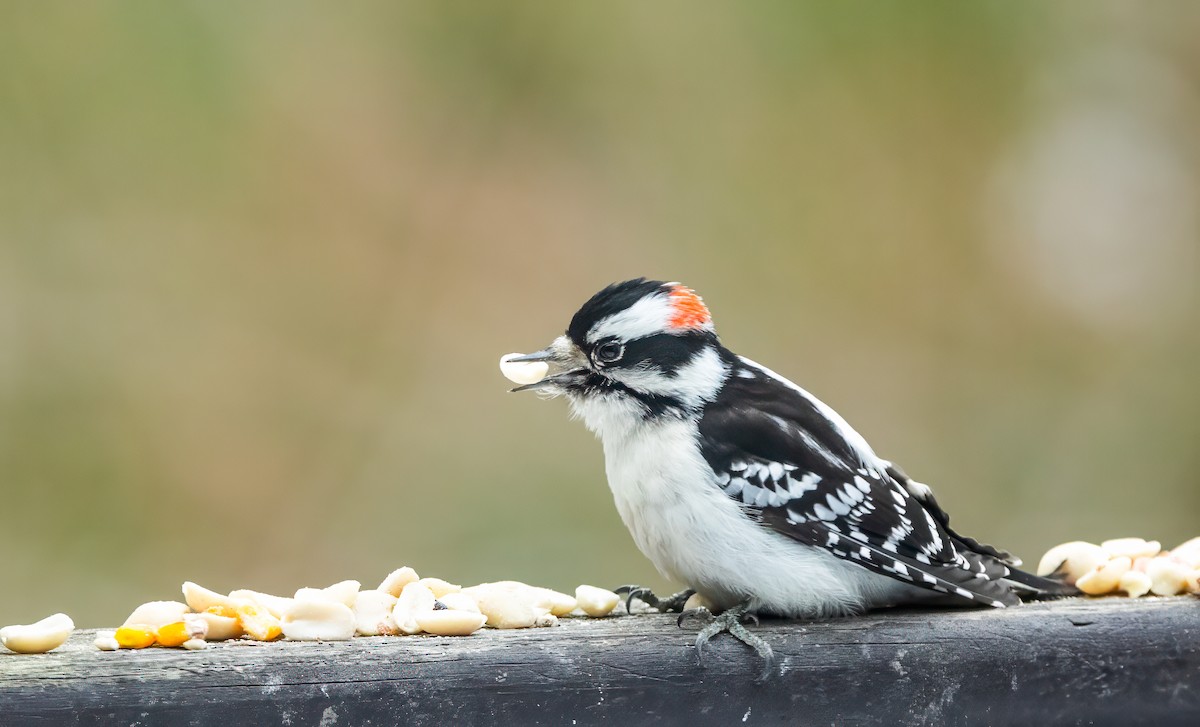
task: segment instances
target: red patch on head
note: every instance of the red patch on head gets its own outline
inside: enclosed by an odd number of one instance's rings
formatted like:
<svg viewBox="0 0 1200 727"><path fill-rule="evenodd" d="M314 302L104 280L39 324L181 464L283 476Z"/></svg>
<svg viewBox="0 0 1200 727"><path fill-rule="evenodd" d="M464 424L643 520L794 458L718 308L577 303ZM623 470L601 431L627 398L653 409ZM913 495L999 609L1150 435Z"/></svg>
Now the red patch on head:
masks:
<svg viewBox="0 0 1200 727"><path fill-rule="evenodd" d="M681 285L672 287L669 297L674 311L669 321L669 325L673 328L702 328L711 325L711 315L702 300L694 291Z"/></svg>

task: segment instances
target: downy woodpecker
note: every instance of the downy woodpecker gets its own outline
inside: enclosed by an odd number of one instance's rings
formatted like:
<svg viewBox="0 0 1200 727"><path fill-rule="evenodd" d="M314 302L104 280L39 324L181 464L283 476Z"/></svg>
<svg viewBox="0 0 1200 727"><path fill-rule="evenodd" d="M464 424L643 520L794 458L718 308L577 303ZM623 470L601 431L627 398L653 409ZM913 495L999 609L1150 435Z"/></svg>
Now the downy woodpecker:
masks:
<svg viewBox="0 0 1200 727"><path fill-rule="evenodd" d="M1019 562L1006 553L955 532L928 488L876 454L862 436L831 408L780 374L722 347L706 305L693 291L677 283L638 279L609 285L582 305L563 334L542 351L509 359L509 364L546 364L547 376L512 390L566 397L572 410L603 442L608 480L619 513L640 549L664 575L690 589L662 602L647 590L629 586L633 595L663 610L678 610L692 590L723 615L700 632L698 650L713 635L725 630L759 651L770 665L770 648L741 623L757 614L791 617L835 616L895 605L978 605L1002 607L1018 604L1021 597L1062 594L1064 585L1014 569Z"/></svg>

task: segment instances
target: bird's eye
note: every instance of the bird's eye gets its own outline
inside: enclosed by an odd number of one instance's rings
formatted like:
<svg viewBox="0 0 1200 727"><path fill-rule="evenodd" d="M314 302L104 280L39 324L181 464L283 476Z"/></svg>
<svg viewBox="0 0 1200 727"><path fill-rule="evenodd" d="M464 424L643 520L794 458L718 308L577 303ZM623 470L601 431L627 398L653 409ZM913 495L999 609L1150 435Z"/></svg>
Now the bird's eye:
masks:
<svg viewBox="0 0 1200 727"><path fill-rule="evenodd" d="M597 347L594 353L594 356L597 362L603 364L610 364L619 360L623 354L623 345L616 341L608 341Z"/></svg>

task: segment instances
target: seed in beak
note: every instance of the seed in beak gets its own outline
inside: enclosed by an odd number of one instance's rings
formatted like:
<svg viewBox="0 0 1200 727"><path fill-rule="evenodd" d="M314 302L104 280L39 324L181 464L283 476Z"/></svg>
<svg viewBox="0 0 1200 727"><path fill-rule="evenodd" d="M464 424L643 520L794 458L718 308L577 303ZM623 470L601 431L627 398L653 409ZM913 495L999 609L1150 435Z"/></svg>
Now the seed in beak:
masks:
<svg viewBox="0 0 1200 727"><path fill-rule="evenodd" d="M536 383L545 378L550 367L543 361L521 362L510 361L510 359L525 355L518 353L509 353L500 358L500 368L503 375L512 382L522 385L528 385Z"/></svg>

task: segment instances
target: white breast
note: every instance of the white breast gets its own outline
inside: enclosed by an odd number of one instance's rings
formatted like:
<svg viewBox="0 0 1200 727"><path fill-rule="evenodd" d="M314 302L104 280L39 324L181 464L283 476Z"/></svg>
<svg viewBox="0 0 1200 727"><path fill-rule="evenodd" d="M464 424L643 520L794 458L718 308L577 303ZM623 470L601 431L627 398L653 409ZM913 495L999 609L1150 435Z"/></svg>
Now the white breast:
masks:
<svg viewBox="0 0 1200 727"><path fill-rule="evenodd" d="M697 426L693 421L670 420L645 422L628 414L620 400L575 402L576 411L603 440L609 484L618 510L639 548L665 576L695 589L719 608L726 608L750 598L754 609L786 616L821 616L848 613L895 600L893 591L903 585L846 562L818 548L809 547L754 523L737 503L722 492L710 467L700 454Z"/></svg>

